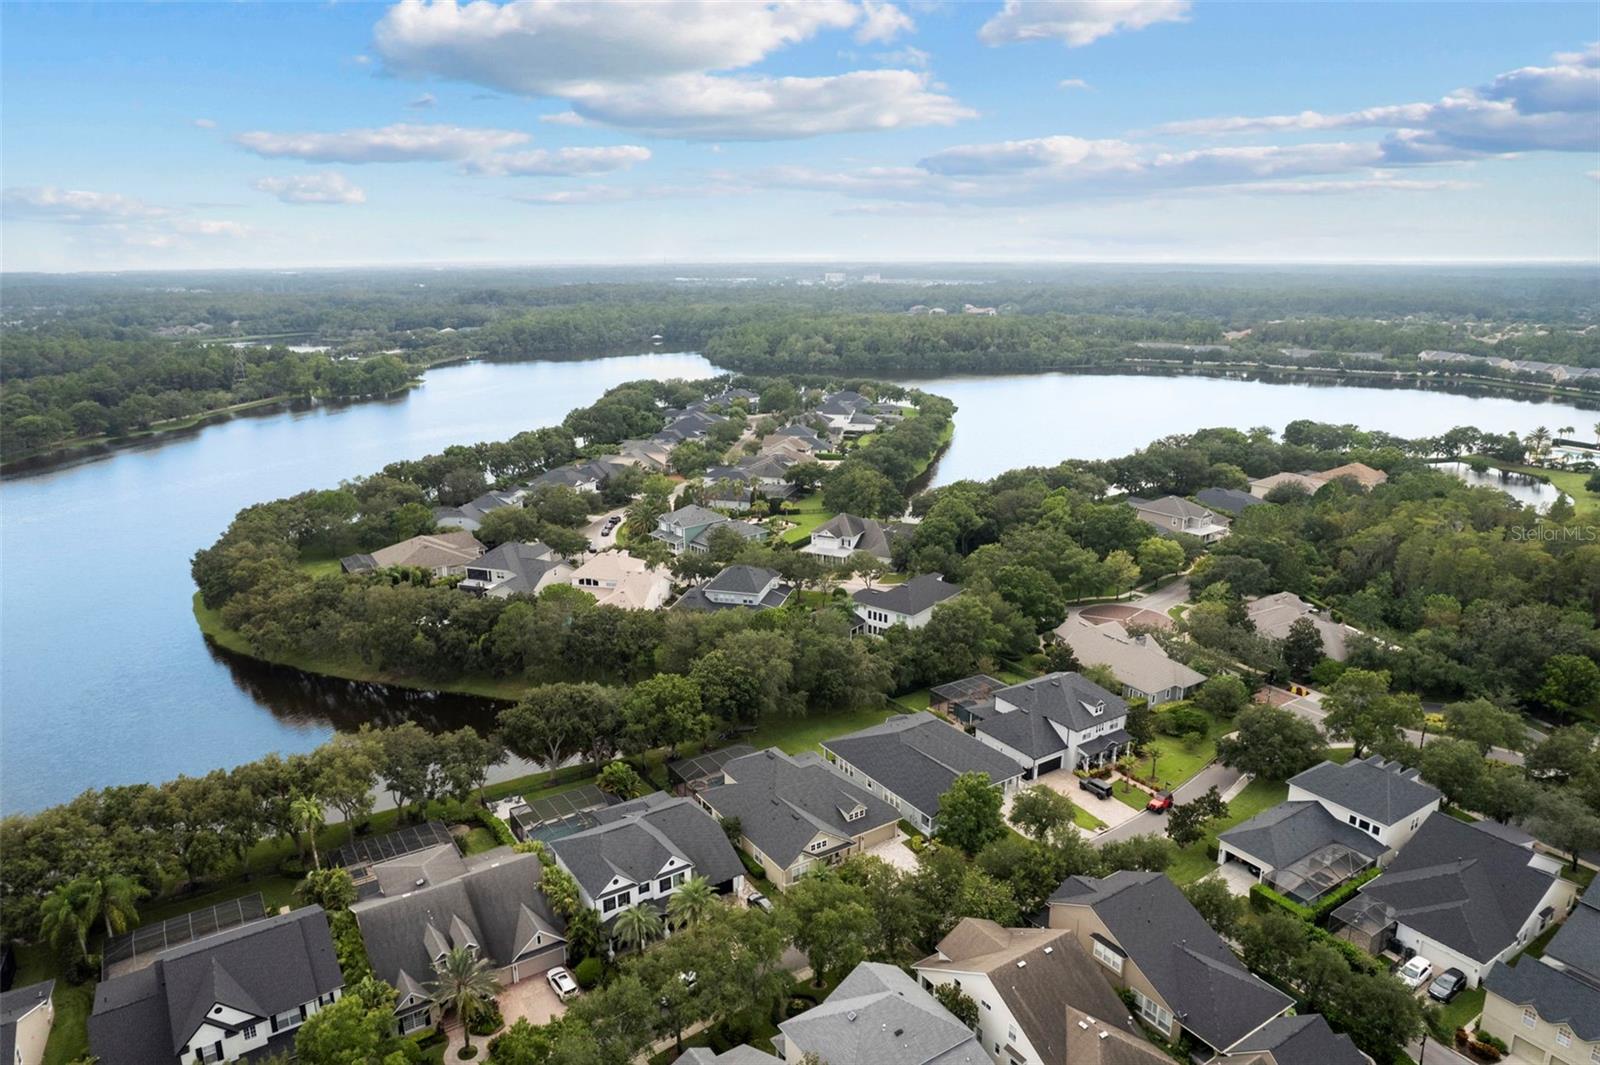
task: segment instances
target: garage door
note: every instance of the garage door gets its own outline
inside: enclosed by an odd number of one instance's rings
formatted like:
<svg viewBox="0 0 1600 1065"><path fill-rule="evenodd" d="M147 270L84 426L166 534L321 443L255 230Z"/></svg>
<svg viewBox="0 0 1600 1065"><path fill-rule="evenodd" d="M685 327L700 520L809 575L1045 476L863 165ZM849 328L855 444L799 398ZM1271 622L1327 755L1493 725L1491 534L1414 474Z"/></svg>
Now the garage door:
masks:
<svg viewBox="0 0 1600 1065"><path fill-rule="evenodd" d="M1544 1063L1547 1059L1545 1050L1517 1035L1513 1040L1511 1051L1514 1058L1520 1061L1532 1063Z"/></svg>
<svg viewBox="0 0 1600 1065"><path fill-rule="evenodd" d="M1041 775L1061 769L1062 762L1062 758L1058 756L1054 758L1044 760L1039 763L1037 772Z"/></svg>

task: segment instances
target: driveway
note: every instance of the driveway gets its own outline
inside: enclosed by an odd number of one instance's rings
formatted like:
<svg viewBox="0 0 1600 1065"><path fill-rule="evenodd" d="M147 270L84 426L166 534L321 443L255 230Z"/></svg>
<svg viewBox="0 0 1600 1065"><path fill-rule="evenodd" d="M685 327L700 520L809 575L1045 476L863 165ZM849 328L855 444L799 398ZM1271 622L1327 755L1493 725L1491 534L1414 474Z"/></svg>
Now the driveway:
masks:
<svg viewBox="0 0 1600 1065"><path fill-rule="evenodd" d="M872 857L881 859L891 866L906 872L915 872L918 868L916 856L907 845L905 834L897 829L895 838L866 849L863 853Z"/></svg>
<svg viewBox="0 0 1600 1065"><path fill-rule="evenodd" d="M504 989L499 999L499 1004L507 1026L514 1024L518 1018L526 1017L532 1025L542 1025L563 1015L567 1006L558 999L542 972L541 973Z"/></svg>
<svg viewBox="0 0 1600 1065"><path fill-rule="evenodd" d="M1228 887L1233 894L1243 897L1248 897L1251 887L1258 882L1256 876L1250 872L1248 868L1236 861L1231 861L1218 867L1217 873Z"/></svg>
<svg viewBox="0 0 1600 1065"><path fill-rule="evenodd" d="M1173 791L1175 800L1179 804L1191 801L1214 785L1225 798L1230 798L1240 790L1247 778L1238 771L1214 762ZM1099 843L1130 838L1136 835L1150 834L1165 835L1166 817L1141 810L1133 817L1104 832L1092 837L1092 842Z"/></svg>
<svg viewBox="0 0 1600 1065"><path fill-rule="evenodd" d="M596 516L580 530L589 540L591 550L597 552L613 546L616 542L616 530L614 527L609 535L602 536L601 533L607 519L612 516L624 516L626 507L619 507Z"/></svg>
<svg viewBox="0 0 1600 1065"><path fill-rule="evenodd" d="M1038 777L1027 786L1042 785L1068 797L1074 804L1091 813L1107 825L1107 829L1100 832L1084 829L1078 826L1078 831L1087 838L1093 839L1137 816L1140 812L1114 798L1102 800L1078 787L1078 779L1071 771L1057 770ZM1002 812L1008 823L1015 794L1004 801Z"/></svg>

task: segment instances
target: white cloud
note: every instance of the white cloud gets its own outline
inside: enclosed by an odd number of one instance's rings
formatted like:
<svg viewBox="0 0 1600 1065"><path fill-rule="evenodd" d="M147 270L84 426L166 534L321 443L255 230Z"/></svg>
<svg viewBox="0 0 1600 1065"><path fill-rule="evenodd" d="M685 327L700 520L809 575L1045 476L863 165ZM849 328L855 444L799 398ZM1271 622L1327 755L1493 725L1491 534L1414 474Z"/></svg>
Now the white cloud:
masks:
<svg viewBox="0 0 1600 1065"><path fill-rule="evenodd" d="M909 16L886 0L786 0L735 4L696 0L669 4L641 1L494 4L484 0L407 0L390 8L374 28L375 49L392 72L402 76L451 78L523 95L565 98L578 118L689 139L783 139L827 133L949 123L972 114L953 99L931 89L921 74L907 70L856 71L834 76L790 77L733 73L825 31L855 30L860 41L883 41L913 27Z"/></svg>
<svg viewBox="0 0 1600 1065"><path fill-rule="evenodd" d="M1119 31L1135 31L1163 22L1185 21L1191 5L1188 0L1006 0L1003 9L980 27L979 37L985 44L996 45L1036 40L1059 40L1069 47L1081 47Z"/></svg>
<svg viewBox="0 0 1600 1065"><path fill-rule="evenodd" d="M294 158L312 162L360 163L459 160L521 145L530 140L529 134L515 131L442 125L397 124L377 129L356 129L327 133L283 133L256 131L241 134L234 139L245 148L267 158Z"/></svg>
<svg viewBox="0 0 1600 1065"><path fill-rule="evenodd" d="M643 200L719 197L747 194L752 190L746 185L717 181L692 185L648 185L626 186L591 185L575 189L513 195L510 199L535 206L580 206L601 205Z"/></svg>
<svg viewBox="0 0 1600 1065"><path fill-rule="evenodd" d="M891 51L875 53L872 57L879 62L902 68L918 70L926 70L931 67L932 57L928 51L909 45Z"/></svg>
<svg viewBox="0 0 1600 1065"><path fill-rule="evenodd" d="M1128 142L1116 140L1087 140L1070 136L1052 136L1023 140L958 146L935 153L921 161L920 166L931 173L946 175L970 175L1037 170L1085 170L1130 169L1136 161L1137 148Z"/></svg>
<svg viewBox="0 0 1600 1065"><path fill-rule="evenodd" d="M539 115L540 123L567 126L582 126L586 124L586 120L580 115L570 110L561 112Z"/></svg>
<svg viewBox="0 0 1600 1065"><path fill-rule="evenodd" d="M552 150L542 149L488 156L466 161L463 168L472 173L506 176L567 176L606 173L630 168L651 158L650 150L640 146L620 145L603 147L569 147Z"/></svg>
<svg viewBox="0 0 1600 1065"><path fill-rule="evenodd" d="M193 119L191 124L197 128L206 129L216 129L217 123L214 119L201 117Z"/></svg>
<svg viewBox="0 0 1600 1065"><path fill-rule="evenodd" d="M1065 90L1091 90L1092 86L1085 80L1081 78L1069 78L1061 80L1058 84L1059 88Z"/></svg>
<svg viewBox="0 0 1600 1065"><path fill-rule="evenodd" d="M914 31L916 25L907 14L892 4L878 0L862 0L862 20L855 30L854 39L859 43L890 42L901 33Z"/></svg>
<svg viewBox="0 0 1600 1065"><path fill-rule="evenodd" d="M57 221L76 224L102 224L110 222L164 218L174 213L168 209L154 206L139 199L118 194L43 186L39 187L11 187L4 190L3 201L7 210L14 213L52 218Z"/></svg>
<svg viewBox="0 0 1600 1065"><path fill-rule="evenodd" d="M173 229L180 234L196 236L239 238L250 236L253 231L249 226L234 221L197 219L181 219L173 222Z"/></svg>
<svg viewBox="0 0 1600 1065"><path fill-rule="evenodd" d="M436 97L432 92L427 92L411 100L406 106L411 109L430 109L434 107L437 101Z"/></svg>
<svg viewBox="0 0 1600 1065"><path fill-rule="evenodd" d="M1497 76L1486 86L1456 90L1434 103L1405 103L1334 113L1310 111L1284 115L1220 117L1170 123L1157 128L1158 133L1182 135L1248 134L1366 128L1393 130L1382 142L1386 161L1394 164L1440 162L1529 151L1600 151L1600 53L1593 47L1582 53L1559 53L1550 67L1526 67Z"/></svg>
<svg viewBox="0 0 1600 1065"><path fill-rule="evenodd" d="M282 202L293 204L361 204L367 200L364 190L350 182L343 174L330 171L315 174L261 178L254 183L257 189L274 195Z"/></svg>
<svg viewBox="0 0 1600 1065"><path fill-rule="evenodd" d="M1225 186L1227 190L1272 195L1318 195L1373 191L1429 192L1458 191L1477 187L1474 183L1450 179L1408 179L1384 176L1375 176L1366 178L1311 181L1276 181L1254 182Z"/></svg>

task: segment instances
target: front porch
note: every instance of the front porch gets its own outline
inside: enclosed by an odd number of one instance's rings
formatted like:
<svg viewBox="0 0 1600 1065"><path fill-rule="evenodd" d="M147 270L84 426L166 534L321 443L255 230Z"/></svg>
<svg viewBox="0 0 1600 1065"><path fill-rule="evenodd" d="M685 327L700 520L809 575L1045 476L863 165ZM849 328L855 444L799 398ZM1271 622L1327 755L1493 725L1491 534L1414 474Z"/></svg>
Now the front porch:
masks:
<svg viewBox="0 0 1600 1065"><path fill-rule="evenodd" d="M1077 748L1075 768L1090 771L1115 763L1119 757L1131 750L1132 736L1125 730L1119 729L1086 741Z"/></svg>

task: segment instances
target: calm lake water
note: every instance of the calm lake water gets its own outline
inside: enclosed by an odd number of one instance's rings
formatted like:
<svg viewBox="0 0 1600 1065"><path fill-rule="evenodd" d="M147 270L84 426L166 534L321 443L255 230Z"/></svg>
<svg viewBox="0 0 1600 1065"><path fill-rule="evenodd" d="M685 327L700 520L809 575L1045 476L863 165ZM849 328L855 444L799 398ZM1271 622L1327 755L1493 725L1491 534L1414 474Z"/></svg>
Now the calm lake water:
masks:
<svg viewBox="0 0 1600 1065"><path fill-rule="evenodd" d="M1470 485L1477 487L1491 487L1503 492L1521 503L1534 506L1536 510L1544 512L1564 494L1553 485L1514 471L1507 471L1492 467L1480 473L1474 470L1465 462L1438 463L1438 469L1451 473Z"/></svg>
<svg viewBox="0 0 1600 1065"><path fill-rule="evenodd" d="M616 383L632 379L711 376L716 370L697 354L651 354L584 361L471 364L433 369L421 386L393 400L245 417L57 470L0 483L0 812L25 811L68 799L86 787L162 779L245 762L269 751L309 750L337 728L410 717L441 727L484 720L491 708L481 700L423 695L303 676L210 649L192 622L189 557L216 537L242 506L374 471L388 462L554 423ZM935 483L991 476L1014 466L1123 454L1162 435L1211 425L1272 426L1307 417L1423 436L1466 423L1497 431L1593 424L1596 415L1570 406L1447 394L1180 377L1040 375L917 381L918 386L951 397L959 406L955 441L935 473Z"/></svg>

